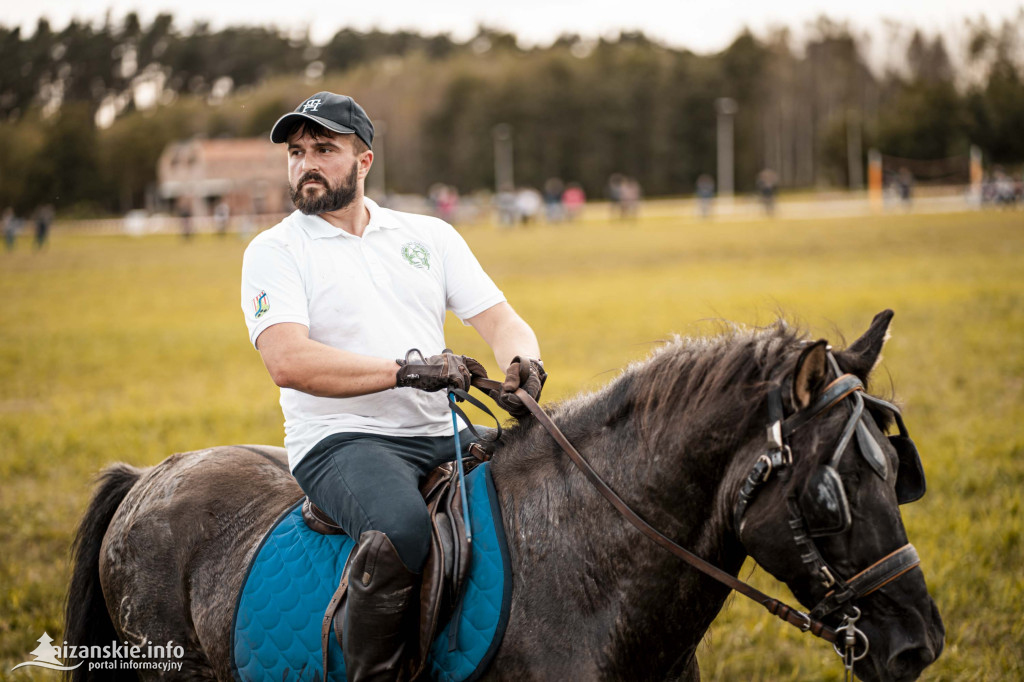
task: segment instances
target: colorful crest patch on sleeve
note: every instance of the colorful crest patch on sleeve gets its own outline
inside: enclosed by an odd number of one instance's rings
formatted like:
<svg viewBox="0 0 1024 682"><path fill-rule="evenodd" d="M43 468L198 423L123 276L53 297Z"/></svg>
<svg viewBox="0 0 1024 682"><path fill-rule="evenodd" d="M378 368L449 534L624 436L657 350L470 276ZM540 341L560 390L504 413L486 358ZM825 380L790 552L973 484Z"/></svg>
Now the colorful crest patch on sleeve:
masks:
<svg viewBox="0 0 1024 682"><path fill-rule="evenodd" d="M265 291L261 291L258 296L253 299L254 313L254 317L258 319L259 318L269 311L269 300Z"/></svg>

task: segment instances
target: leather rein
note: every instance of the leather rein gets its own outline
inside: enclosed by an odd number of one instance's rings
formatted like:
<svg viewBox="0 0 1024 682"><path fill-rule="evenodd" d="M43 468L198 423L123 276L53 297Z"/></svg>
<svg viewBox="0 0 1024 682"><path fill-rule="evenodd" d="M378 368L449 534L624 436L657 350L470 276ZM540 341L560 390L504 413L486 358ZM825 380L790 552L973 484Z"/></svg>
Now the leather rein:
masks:
<svg viewBox="0 0 1024 682"><path fill-rule="evenodd" d="M515 394L602 496L630 523L658 545L703 573L764 607L768 612L791 625L831 643L850 671L854 662L866 655L868 646L867 637L854 625L861 614L855 606L846 614L841 626L834 629L812 614L823 611L817 607L808 614L764 593L682 547L649 524L612 490L565 436L554 422L529 394L520 387ZM836 602L836 594L841 592L844 598L822 614L827 615L853 599L870 593L918 565L919 559L913 545L907 544L845 581L835 577L836 588L825 596L819 607L826 602ZM765 483L773 470L783 466L787 457L792 462L788 447L782 443L781 401L778 406L779 418L775 418L773 405L769 428L769 453L760 457L747 479ZM863 385L852 375L843 375L825 390L822 400L795 415L801 425L832 408L855 391L863 390ZM473 377L472 385L484 391L501 390L502 382L480 377ZM745 507L749 500L742 495L737 507ZM863 651L854 651L859 643L863 645ZM808 537L807 541L813 549L813 543ZM815 548L813 554L821 558Z"/></svg>

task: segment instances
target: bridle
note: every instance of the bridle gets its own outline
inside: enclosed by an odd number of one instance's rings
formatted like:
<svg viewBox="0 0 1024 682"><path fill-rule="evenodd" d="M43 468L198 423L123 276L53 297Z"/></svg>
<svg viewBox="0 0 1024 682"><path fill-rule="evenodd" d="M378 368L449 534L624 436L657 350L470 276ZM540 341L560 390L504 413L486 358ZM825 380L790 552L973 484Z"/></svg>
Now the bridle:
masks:
<svg viewBox="0 0 1024 682"><path fill-rule="evenodd" d="M806 613L767 595L684 548L650 525L610 488L530 395L520 388L516 395L597 490L630 523L655 543L710 577L756 602L782 620L831 643L844 662L847 676L852 675L853 664L867 654L869 644L866 634L855 626L862 613L852 602L871 593L917 566L920 560L915 548L909 543L875 562L855 575L845 579L825 561L818 550L806 522L798 499L792 496L788 500L790 515L789 525L803 561L828 591L810 612ZM828 356L837 377L810 406L784 418L781 383L771 390L768 397L769 420L766 452L755 462L739 493L734 511L735 531L739 534L745 512L758 491L776 474L787 475L794 459L786 440L790 434L850 398L855 405L827 467L838 481L836 468L854 434L863 450L871 446L864 445L869 440L875 447L865 458L881 457L883 479L886 468L884 456L864 424L864 399L894 413L900 428L900 436L909 442L898 406L864 393L863 383L855 376L841 373L830 351ZM473 385L487 391L501 388L501 382L474 376ZM821 620L839 609L844 609L843 621L835 630Z"/></svg>
<svg viewBox="0 0 1024 682"><path fill-rule="evenodd" d="M868 595L919 565L920 559L914 545L907 543L846 580L822 556L813 538L845 532L851 524L849 507L838 471L839 464L855 434L861 455L884 481L888 475L887 460L865 424L865 400L892 413L899 426L901 440L893 443L898 447L904 442L912 444L904 426L900 409L896 405L866 393L862 381L854 375L842 373L830 350L827 357L836 377L811 405L784 419L780 384L776 386L768 394L769 421L766 452L759 457L746 478L738 496L733 515L737 535L742 528L745 512L759 489L775 475L786 476L793 463L793 455L786 441L798 429L848 400L854 402L851 412L830 458L811 478L809 488L820 496L833 514L822 522L808 523L806 507L794 491L787 499L787 507L790 514L789 525L795 544L800 548L802 561L827 592L811 610L807 618L816 622L841 609L845 614L837 632L844 632L843 642L833 641L836 651L843 657L848 675L852 671L853 663L867 655L869 643L865 633L855 627L862 611L851 603ZM918 499L923 493L923 473L918 488L913 484L904 484L902 489L897 478L897 497L900 504ZM900 452L901 457L917 459L916 448L911 453L906 450Z"/></svg>

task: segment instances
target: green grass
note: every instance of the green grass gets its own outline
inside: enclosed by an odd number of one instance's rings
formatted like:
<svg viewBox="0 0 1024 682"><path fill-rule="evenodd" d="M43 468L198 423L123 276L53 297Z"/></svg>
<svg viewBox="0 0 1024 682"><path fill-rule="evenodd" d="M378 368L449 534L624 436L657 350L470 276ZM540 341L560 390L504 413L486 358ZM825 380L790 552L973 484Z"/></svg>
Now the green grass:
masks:
<svg viewBox="0 0 1024 682"><path fill-rule="evenodd" d="M546 401L596 388L670 334L713 334L727 320L748 324L768 324L779 312L834 342L856 339L876 312L891 306L897 313L875 392L896 391L923 456L931 487L925 499L904 509L906 525L948 629L946 653L924 676L935 681L1024 679L1024 523L1020 492L1024 486L1024 225L1022 213L974 213L930 217L896 216L867 220L701 222L691 219L648 219L633 225L595 223L504 232L481 226L464 231L482 263L540 338L550 376ZM151 465L173 452L237 442L281 443L282 431L277 392L248 341L238 302L240 258L245 245L234 238L201 237L188 245L175 238L79 237L58 233L47 253L22 250L0 256L0 679L28 679L34 673L7 672L33 649L43 629L58 638L71 534L89 498L94 473L114 460ZM840 664L828 646L779 623L759 608L734 597L720 616L700 654L705 679L840 679ZM496 375L493 359L472 331L449 319L449 343L456 351L480 357ZM787 591L757 569L743 569L760 588L790 599Z"/></svg>

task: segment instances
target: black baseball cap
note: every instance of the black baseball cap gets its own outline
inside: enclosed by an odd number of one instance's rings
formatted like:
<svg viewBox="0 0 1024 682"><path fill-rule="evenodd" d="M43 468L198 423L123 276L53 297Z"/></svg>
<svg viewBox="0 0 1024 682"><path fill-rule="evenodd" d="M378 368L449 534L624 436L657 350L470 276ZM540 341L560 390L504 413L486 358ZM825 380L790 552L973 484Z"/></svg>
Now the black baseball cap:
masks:
<svg viewBox="0 0 1024 682"><path fill-rule="evenodd" d="M324 91L315 94L303 101L294 111L283 116L274 124L271 133L271 142L283 144L301 119L307 119L315 122L332 131L343 134L355 134L371 149L374 132L373 125L363 108L350 97Z"/></svg>

